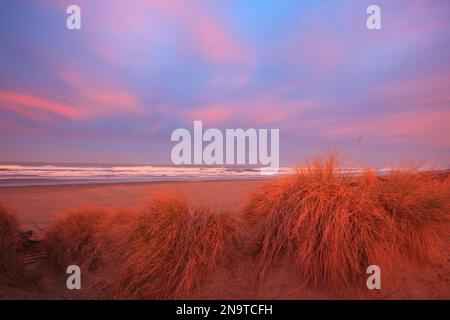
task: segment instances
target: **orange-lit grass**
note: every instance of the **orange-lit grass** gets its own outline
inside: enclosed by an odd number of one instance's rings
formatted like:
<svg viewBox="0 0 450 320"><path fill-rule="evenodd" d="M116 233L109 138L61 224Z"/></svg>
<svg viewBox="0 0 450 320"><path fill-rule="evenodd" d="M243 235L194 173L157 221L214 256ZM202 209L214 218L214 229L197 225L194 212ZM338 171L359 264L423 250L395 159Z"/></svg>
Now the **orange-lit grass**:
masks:
<svg viewBox="0 0 450 320"><path fill-rule="evenodd" d="M109 215L100 214L97 218L88 218L93 213L95 217L96 212L75 212L55 224L46 241L53 244L47 247L54 262L66 264L75 259L87 264L92 270L99 268L93 289L97 297L111 299L168 299L180 297L186 297L200 286L205 277L211 272L230 263L238 243L236 233L238 222L227 214L218 212L208 208L191 209L184 200L172 197L161 197L143 209L136 212L124 211ZM60 240L67 238L72 240Z"/></svg>
<svg viewBox="0 0 450 320"><path fill-rule="evenodd" d="M16 285L22 283L24 279L24 265L22 251L22 247L19 235L19 228L18 223L14 215L11 214L4 205L0 203L0 284Z"/></svg>
<svg viewBox="0 0 450 320"><path fill-rule="evenodd" d="M60 217L47 229L43 243L48 254L48 258L51 266L57 269L65 270L70 265L75 264L79 265L87 261L90 262L93 260L96 253L96 245L94 242L94 237L98 231L100 225L106 217L107 213L105 210L93 208L83 208L69 211L67 214Z"/></svg>
<svg viewBox="0 0 450 320"><path fill-rule="evenodd" d="M109 298L130 299L161 299L181 297L185 297L199 286L206 275L219 267L230 263L237 242L236 235L236 221L228 215L214 212L209 209L190 209L184 200L169 197L156 200L144 210L136 215L125 229L121 227L122 236L126 241L122 243L121 248L111 257L104 258L114 260L115 255L122 255L122 261L110 271L115 275L115 281L107 281L104 287L105 297Z"/></svg>
<svg viewBox="0 0 450 320"><path fill-rule="evenodd" d="M298 170L294 176L279 180L267 186L261 193L254 195L243 216L253 231L250 235L249 245L258 259L258 272L260 284L266 279L275 266L283 261L293 263L305 279L305 284L315 286L324 285L334 290L345 287L354 288L365 286L366 268L372 264L380 265L384 271L388 270L400 259L413 256L418 258L422 263L429 260L435 249L448 231L449 203L448 184L440 182L412 172L394 173L386 179L379 179L369 171L360 177L350 177L341 170L336 156L331 156L325 160L318 159L306 168Z"/></svg>
<svg viewBox="0 0 450 320"><path fill-rule="evenodd" d="M412 259L420 264L431 262L439 255L440 241L449 235L449 180L418 173L412 170L395 172L381 179L368 169L361 177L352 177L343 172L336 157L332 156L325 160L318 159L307 168L299 169L295 175L274 181L252 197L244 213L249 239L247 243L258 260L257 273L261 285L278 264L288 261L304 276L306 285L325 286L333 289L365 287L367 267L372 264L380 265L384 276L403 259ZM114 213L91 209L76 211L57 221L48 231L45 241L51 262L62 268L78 263L92 272L94 297L114 299L160 299L189 298L202 284L209 274L224 266L228 268L240 247L238 236L239 221L224 213L216 212L209 208L190 208L184 200L172 197L161 197L139 211L124 210Z"/></svg>
<svg viewBox="0 0 450 320"><path fill-rule="evenodd" d="M395 227L394 240L399 253L415 260L420 264L436 262L442 253L442 244L445 238L450 236L450 196L449 179L443 180L433 174L420 173L416 170L394 171L383 180L371 185L368 189L374 194L379 205L389 217L393 219Z"/></svg>

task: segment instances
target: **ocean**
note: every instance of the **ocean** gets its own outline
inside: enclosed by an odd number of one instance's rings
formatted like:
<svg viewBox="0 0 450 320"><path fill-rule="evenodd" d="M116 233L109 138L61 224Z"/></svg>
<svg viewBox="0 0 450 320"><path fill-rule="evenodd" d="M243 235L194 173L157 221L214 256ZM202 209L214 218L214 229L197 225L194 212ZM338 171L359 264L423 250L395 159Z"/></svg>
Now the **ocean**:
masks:
<svg viewBox="0 0 450 320"><path fill-rule="evenodd" d="M281 167L276 175L269 176L261 174L261 168L253 167L195 167L165 166L141 165L110 165L88 164L54 164L32 163L22 164L0 163L0 187L21 186L71 185L84 184L115 183L153 182L162 181L190 181L244 179L264 179L294 173L293 167ZM344 169L352 174L361 174L362 168L346 168ZM382 174L390 169L381 169L376 172Z"/></svg>
<svg viewBox="0 0 450 320"><path fill-rule="evenodd" d="M119 183L166 181L190 181L236 179L251 179L268 178L267 174L262 176L260 168L240 167L195 167L165 166L141 165L116 165L82 164L43 164L0 164L0 187L17 186L80 184ZM293 171L291 168L280 168L278 175L287 174Z"/></svg>

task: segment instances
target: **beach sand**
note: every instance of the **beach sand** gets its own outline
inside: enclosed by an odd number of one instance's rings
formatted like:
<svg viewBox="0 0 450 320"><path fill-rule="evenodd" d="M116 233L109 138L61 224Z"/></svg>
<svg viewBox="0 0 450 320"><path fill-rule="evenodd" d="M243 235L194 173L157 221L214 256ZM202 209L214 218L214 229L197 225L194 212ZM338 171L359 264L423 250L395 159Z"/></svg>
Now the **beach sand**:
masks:
<svg viewBox="0 0 450 320"><path fill-rule="evenodd" d="M0 201L6 204L17 216L22 228L34 230L37 226L43 229L59 215L70 209L87 206L113 208L139 208L156 195L163 193L181 196L193 205L208 205L233 212L237 212L245 205L245 201L252 192L257 190L267 180L228 180L224 181L164 182L140 183L114 184L80 185L43 186L21 187L6 187L0 188Z"/></svg>
<svg viewBox="0 0 450 320"><path fill-rule="evenodd" d="M192 205L208 205L226 210L231 214L238 214L247 203L249 196L267 182L266 180L234 180L229 181L163 182L148 183L48 186L0 188L0 201L4 202L17 216L23 230L43 230L58 217L70 209L88 206L111 208L139 208L158 194L165 193L183 197ZM401 270L395 284L387 284L392 289L371 293L366 296L337 294L326 290L307 288L297 291L300 281L297 274L290 269L281 269L273 275L264 287L256 291L247 283L245 275L255 273L253 261L241 261L242 269L242 277L220 272L214 275L220 278L216 281L211 281L208 296L191 297L193 298L248 299L340 299L356 298L395 299L448 299L450 295L450 256L447 248L443 248L446 259L436 266L423 268L412 266ZM91 298L80 293L72 292L65 289L66 274L62 273L46 279L43 288L31 291L11 288L0 293L0 299L68 299ZM227 283L226 287L214 285Z"/></svg>

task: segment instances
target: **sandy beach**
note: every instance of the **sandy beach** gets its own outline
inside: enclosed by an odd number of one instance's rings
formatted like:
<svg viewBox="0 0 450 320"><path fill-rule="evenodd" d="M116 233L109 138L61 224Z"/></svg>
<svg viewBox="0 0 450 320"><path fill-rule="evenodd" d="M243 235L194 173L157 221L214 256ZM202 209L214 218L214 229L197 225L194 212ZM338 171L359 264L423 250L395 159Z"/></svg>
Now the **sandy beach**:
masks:
<svg viewBox="0 0 450 320"><path fill-rule="evenodd" d="M261 190L268 180L228 180L224 181L161 182L147 183L48 186L18 187L0 188L0 199L17 217L21 230L35 230L38 235L48 231L50 226L59 216L63 216L71 209L92 207L97 208L114 209L123 208L127 214L146 205L164 194L175 196L185 200L192 207L205 206L224 210L228 216L239 216L252 198L252 194ZM386 289L381 292L369 292L363 295L342 290L338 293L326 289L306 287L299 290L299 285L302 281L297 272L287 265L281 265L275 268L271 276L264 285L257 290L253 287L250 275L255 274L256 261L248 256L242 256L235 265L234 274L227 270L219 269L213 273L200 294L190 298L249 299L339 299L343 298L408 299L448 299L450 292L450 257L445 258L438 265L421 267L414 265L401 266L395 277L386 284ZM89 291L76 293L64 290L65 274L60 272L46 276L38 289L27 291L9 288L0 298L39 299L69 299L90 298L97 297ZM101 272L86 279L88 286L102 278ZM41 262L32 268L45 268L45 263ZM448 256L448 247L440 249L443 254ZM111 228L120 228L120 224L114 223Z"/></svg>
<svg viewBox="0 0 450 320"><path fill-rule="evenodd" d="M88 206L111 208L125 208L130 209L140 207L157 195L162 193L175 194L184 198L194 205L198 204L211 206L233 212L241 210L248 196L266 182L266 180L228 180L224 181L162 182L115 184L44 186L20 187L6 187L0 188L0 200L16 213L20 224L25 229L35 230L35 225L43 229L59 215L70 209Z"/></svg>

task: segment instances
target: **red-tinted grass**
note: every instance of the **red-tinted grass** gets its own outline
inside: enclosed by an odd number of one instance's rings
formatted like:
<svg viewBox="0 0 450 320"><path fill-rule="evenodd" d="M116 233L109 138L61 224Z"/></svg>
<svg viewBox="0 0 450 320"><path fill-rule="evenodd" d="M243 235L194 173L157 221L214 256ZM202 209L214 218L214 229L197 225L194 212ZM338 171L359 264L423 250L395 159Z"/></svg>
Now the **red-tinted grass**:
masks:
<svg viewBox="0 0 450 320"><path fill-rule="evenodd" d="M147 207L137 212L123 211L106 216L100 215L96 219L89 218L94 212L75 212L66 218L58 221L52 228L46 240L51 259L59 265L71 263L71 261L81 261L92 270L98 269L98 273L94 275L93 295L100 298L115 299L168 299L186 297L200 286L205 277L219 267L230 264L237 241L236 237L237 221L226 214L208 208L192 209L182 200L171 197L156 199Z"/></svg>
<svg viewBox="0 0 450 320"><path fill-rule="evenodd" d="M449 203L448 184L411 172L393 173L385 179L380 179L368 171L363 176L357 177L348 176L340 168L337 157L331 156L325 160L318 159L305 169L299 169L295 175L275 182L269 185L260 193L255 195L248 206L244 216L247 224L253 231L250 235L249 245L258 259L258 271L260 284L266 279L276 265L287 261L293 264L304 277L306 285L317 286L325 286L332 289L349 288L361 288L365 286L366 268L373 264L381 266L384 271L391 270L392 265L397 261L415 256L421 264L431 260L434 250L448 233Z"/></svg>
<svg viewBox="0 0 450 320"><path fill-rule="evenodd" d="M14 286L24 282L24 264L22 252L22 245L20 239L20 233L18 223L14 215L11 214L4 205L0 203L0 284L5 284Z"/></svg>
<svg viewBox="0 0 450 320"><path fill-rule="evenodd" d="M48 258L51 266L57 269L64 270L70 265L75 264L82 264L87 261L91 262L96 253L96 249L94 241L94 237L98 231L101 223L106 219L107 213L104 209L85 208L84 209L70 210L67 214L60 217L50 226L46 232L43 244L48 254Z"/></svg>

